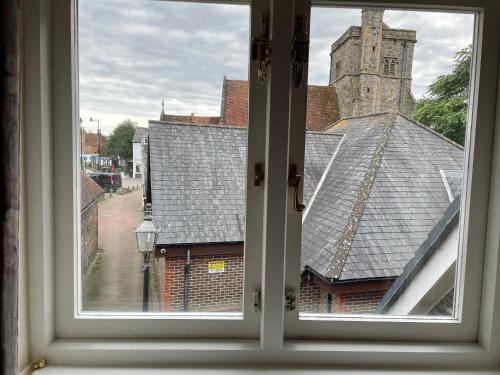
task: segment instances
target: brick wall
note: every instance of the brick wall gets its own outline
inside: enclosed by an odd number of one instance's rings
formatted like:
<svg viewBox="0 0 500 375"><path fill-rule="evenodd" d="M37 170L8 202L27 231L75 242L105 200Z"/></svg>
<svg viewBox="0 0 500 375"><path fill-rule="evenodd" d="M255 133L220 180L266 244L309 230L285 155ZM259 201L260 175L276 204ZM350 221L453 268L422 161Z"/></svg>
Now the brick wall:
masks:
<svg viewBox="0 0 500 375"><path fill-rule="evenodd" d="M309 279L306 275L301 282L300 298L299 303L301 313L328 313L329 311L333 313L354 314L361 314L372 313L378 304L392 284L392 280L375 280L356 282L335 284L333 286L313 276ZM329 307L328 296L331 292L331 307Z"/></svg>
<svg viewBox="0 0 500 375"><path fill-rule="evenodd" d="M82 273L84 275L94 260L98 249L98 205L96 202L81 214L81 269Z"/></svg>
<svg viewBox="0 0 500 375"><path fill-rule="evenodd" d="M332 307L332 312L337 313L364 314L373 312L378 304L385 294L387 290L375 290L371 291L336 294L333 309Z"/></svg>
<svg viewBox="0 0 500 375"><path fill-rule="evenodd" d="M328 313L328 292L316 284L312 282L306 281L302 281L301 284L299 304L300 308L300 313Z"/></svg>
<svg viewBox="0 0 500 375"><path fill-rule="evenodd" d="M218 312L241 311L243 278L243 254L207 255L197 255L192 251L188 276L188 311L203 311ZM187 256L175 256L156 259L158 270L158 286L160 301L160 307L162 311L184 311L184 283L185 277L184 270ZM218 273L208 273L208 263L214 261L224 261L224 272Z"/></svg>

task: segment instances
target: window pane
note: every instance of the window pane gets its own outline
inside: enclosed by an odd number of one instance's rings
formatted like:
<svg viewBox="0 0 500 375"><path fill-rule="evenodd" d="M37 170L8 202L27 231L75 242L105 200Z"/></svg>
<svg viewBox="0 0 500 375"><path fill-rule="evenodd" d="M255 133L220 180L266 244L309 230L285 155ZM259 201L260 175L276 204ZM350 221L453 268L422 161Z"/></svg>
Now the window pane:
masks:
<svg viewBox="0 0 500 375"><path fill-rule="evenodd" d="M245 210L248 73L249 7L244 5L198 4L178 2L103 0L80 0L79 5L79 50L81 233L80 249L81 311L120 312L241 312L242 304Z"/></svg>
<svg viewBox="0 0 500 375"><path fill-rule="evenodd" d="M464 155L474 14L397 11L378 9L342 9L312 8L305 155L304 210L302 229L300 313L302 317L317 314L453 315L455 272L459 243L459 220L464 170Z"/></svg>

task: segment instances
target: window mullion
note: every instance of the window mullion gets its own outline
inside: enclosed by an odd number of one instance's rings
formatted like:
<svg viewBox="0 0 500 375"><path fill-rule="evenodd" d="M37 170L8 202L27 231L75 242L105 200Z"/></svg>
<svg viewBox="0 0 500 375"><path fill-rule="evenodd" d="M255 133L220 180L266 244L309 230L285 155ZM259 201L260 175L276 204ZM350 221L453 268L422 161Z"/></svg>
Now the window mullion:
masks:
<svg viewBox="0 0 500 375"><path fill-rule="evenodd" d="M258 316L253 305L253 294L261 288L261 278L262 248L264 191L263 184L256 186L254 182L255 167L257 164L264 165L265 161L266 120L267 90L266 86L257 84L258 66L258 61L250 58L249 65L248 130L247 153L247 179L246 200L247 204L246 223L244 282L244 317L251 320L258 330ZM252 2L251 7L250 28L251 38L259 38L263 32L262 15L269 13L269 0L257 0Z"/></svg>
<svg viewBox="0 0 500 375"><path fill-rule="evenodd" d="M289 151L289 165L296 165L297 174L302 176L299 192L298 192L301 203L303 194L305 146L308 70L307 60L303 62L302 80L297 88L293 83L290 98L290 122ZM285 288L294 291L297 297L298 302L297 306L294 310L285 312L285 328L287 323L290 324L298 319L300 300L300 269L301 247L302 219L303 213L297 212L294 208L294 190L290 189L287 214L286 245L285 280ZM311 5L310 0L294 0L294 40L296 40L296 48L300 48L299 43L303 41L309 42L310 9ZM298 67L299 69L301 61L297 61ZM304 53L308 53L307 48Z"/></svg>
<svg viewBox="0 0 500 375"><path fill-rule="evenodd" d="M261 337L261 348L266 349L283 349L283 312L284 290L284 264L287 194L287 176L288 164L287 159L289 112L290 74L291 39L292 33L292 10L293 3L279 0L271 0L270 13L270 38L272 42L271 64L267 81L268 95L268 106L266 126L266 165L265 170L266 180L265 184L263 270Z"/></svg>

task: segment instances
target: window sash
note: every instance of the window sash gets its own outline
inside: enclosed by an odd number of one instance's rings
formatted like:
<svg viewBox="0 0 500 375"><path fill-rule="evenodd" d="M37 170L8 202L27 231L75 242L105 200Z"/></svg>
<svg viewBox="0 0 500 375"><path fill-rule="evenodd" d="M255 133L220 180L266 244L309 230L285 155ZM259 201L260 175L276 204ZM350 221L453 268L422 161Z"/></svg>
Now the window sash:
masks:
<svg viewBox="0 0 500 375"><path fill-rule="evenodd" d="M247 205L245 247L244 258L244 281L242 318L233 313L198 314L164 313L160 314L84 312L78 315L78 290L81 278L77 252L69 249L76 249L80 238L79 211L79 193L78 122L79 116L77 50L77 30L78 18L76 1L52 0L56 7L54 22L58 30L53 39L53 64L57 77L53 92L58 104L54 110L54 146L54 171L65 171L54 174L54 199L55 261L55 272L56 282L55 293L57 321L56 326L59 337L86 338L114 337L119 338L217 338L221 337L254 339L258 337L260 316L253 311L253 291L260 289L262 234L262 214L264 198L264 190L253 185L253 165L258 161L263 163L265 155L262 141L265 137L265 122L260 114L266 112L266 87L256 85L257 61L249 60L249 110L247 176ZM251 3L251 36L258 36L261 31L260 20L253 15L268 4L263 1ZM68 142L58 142L59 138Z"/></svg>
<svg viewBox="0 0 500 375"><path fill-rule="evenodd" d="M466 196L461 205L461 212L468 215L461 215L456 288L458 296L457 318L369 316L322 316L311 314L299 320L299 309L285 313L285 338L290 339L298 338L344 340L354 339L365 340L380 338L396 340L418 340L441 341L445 339L450 341L475 340L479 316L479 310L484 249L485 235L481 230L485 226L489 203L484 198L488 192L489 177L481 172L484 166L484 158L490 150L476 146L486 144L493 135L493 118L485 119L485 108L489 105L477 98L487 90L494 90L485 79L479 82L479 76L487 77L487 74L479 69L481 57L488 53L491 41L487 26L491 24L484 11L477 8L472 8L467 11L477 12L475 18L473 58L471 84L471 94L468 120L471 125L466 136L470 139L464 156ZM293 191L289 190L287 225L286 274L286 285L300 295L301 230L301 215L293 210ZM299 173L303 173L304 159L306 97L303 86L307 85L307 78L300 87L291 89L291 114L289 145L290 165L294 164L299 167ZM444 6L440 8L436 4L432 10L450 10L455 9ZM322 1L321 5L326 5L328 1Z"/></svg>

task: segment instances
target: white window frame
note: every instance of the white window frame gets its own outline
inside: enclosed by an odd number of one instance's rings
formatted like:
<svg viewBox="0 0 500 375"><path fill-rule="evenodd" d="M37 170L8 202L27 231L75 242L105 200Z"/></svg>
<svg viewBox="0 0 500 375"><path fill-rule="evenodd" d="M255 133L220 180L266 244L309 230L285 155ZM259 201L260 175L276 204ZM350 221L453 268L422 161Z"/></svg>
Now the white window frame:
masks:
<svg viewBox="0 0 500 375"><path fill-rule="evenodd" d="M149 319L135 320L127 316L117 319L76 321L73 314L75 305L63 301L73 301L74 285L68 285L68 272L72 274L76 260L63 251L76 247L77 227L74 219L78 204L74 198L76 189L75 149L80 146L72 128L67 125L77 120L76 77L73 67L76 60L74 4L72 0L23 1L24 68L23 88L26 196L32 358L44 356L53 364L92 365L150 365L184 363L194 365L227 364L348 365L408 365L447 368L497 367L500 359L500 262L500 200L495 192L500 190L500 139L493 137L495 130L500 131L500 119L497 115L498 63L499 8L493 1L443 0L440 6L459 9L465 7L480 9L482 15L478 26L483 32L483 39L478 49L476 74L484 77L475 93L471 115L480 126L471 135L475 145L469 151L477 167L468 177L469 198L463 203L469 210L471 219L466 234L467 240L484 250L484 256L471 260L466 269L483 277L461 280L467 300L475 301L479 311L463 311L475 321L458 334L451 327L440 340L431 333L435 320L425 327L422 322L388 320L383 322L361 319L316 323L294 333L292 324L299 322L294 313L283 313L283 292L287 287L297 288L300 253L300 234L286 229L296 228L301 219L288 209L287 167L293 163L303 171L304 119L305 88L291 89L290 70L269 69L268 85L251 89L249 101L257 109L249 112L249 141L256 146L249 149L247 175L252 176L254 162L266 162L266 182L263 190L248 190L247 201L268 219L248 211L247 231L263 235L246 239L264 255L265 263L257 256L246 262L244 308L245 324L240 320L174 320L174 325L165 324L166 320ZM260 14L269 12L272 25L282 25L276 30L271 26L273 44L272 57L275 66L284 66L290 54L293 13L292 2L277 0L257 0L252 3L252 36L260 35ZM262 285L274 287L262 290L262 310L260 316L253 314L253 293ZM384 6L397 7L416 6L411 0L384 1ZM307 0L296 0L293 5L297 12L308 12ZM437 5L432 0L419 0L417 7L433 8ZM361 2L351 1L349 5L377 4L369 0ZM256 64L250 63L250 79L256 75ZM286 103L291 92L291 112ZM348 4L324 0L324 4ZM70 176L59 171L72 171Z"/></svg>

